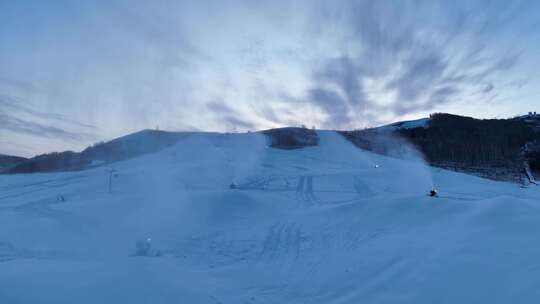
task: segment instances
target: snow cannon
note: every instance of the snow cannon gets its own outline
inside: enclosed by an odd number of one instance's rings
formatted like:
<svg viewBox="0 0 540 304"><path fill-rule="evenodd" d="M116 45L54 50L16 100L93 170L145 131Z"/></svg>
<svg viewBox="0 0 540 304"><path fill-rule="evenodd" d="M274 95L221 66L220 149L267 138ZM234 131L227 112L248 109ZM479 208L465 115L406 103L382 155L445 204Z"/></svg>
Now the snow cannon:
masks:
<svg viewBox="0 0 540 304"><path fill-rule="evenodd" d="M434 188L430 190L429 195L431 197L437 197L438 195L438 193L436 189Z"/></svg>
<svg viewBox="0 0 540 304"><path fill-rule="evenodd" d="M136 242L136 255L139 256L148 256L150 255L151 247L151 240L152 239L148 238L144 240L140 240Z"/></svg>

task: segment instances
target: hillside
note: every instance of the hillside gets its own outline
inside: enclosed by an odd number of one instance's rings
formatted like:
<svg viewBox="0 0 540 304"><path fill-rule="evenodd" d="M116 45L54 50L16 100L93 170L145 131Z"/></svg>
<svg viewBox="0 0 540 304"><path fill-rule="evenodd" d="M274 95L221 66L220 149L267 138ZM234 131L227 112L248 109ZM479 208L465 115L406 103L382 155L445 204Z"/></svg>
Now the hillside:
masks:
<svg viewBox="0 0 540 304"><path fill-rule="evenodd" d="M0 172L6 170L26 161L27 161L27 159L22 157L13 156L0 154Z"/></svg>
<svg viewBox="0 0 540 304"><path fill-rule="evenodd" d="M348 139L359 147L381 154L400 157L403 147L411 144L421 152L430 165L473 174L497 180L509 180L517 182L523 182L528 179L525 173L529 165L538 174L540 159L539 155L540 131L540 117L519 117L511 119L477 119L448 114L434 114L430 118L413 122L392 124L388 126L364 130L340 132Z"/></svg>
<svg viewBox="0 0 540 304"><path fill-rule="evenodd" d="M81 170L91 166L104 164L127 159L150 153L159 151L174 144L181 138L189 135L191 133L180 133L151 130L144 130L106 142L99 143L87 148L79 153L71 151L57 152L48 154L38 155L3 171L6 173L29 173L59 171Z"/></svg>
<svg viewBox="0 0 540 304"><path fill-rule="evenodd" d="M128 159L160 151L175 144L181 139L191 136L194 132L172 132L153 130L144 130L106 142L98 143L80 152L66 151L39 155L30 159L20 159L16 162L12 162L10 166L0 167L0 173L29 173L82 170L91 167ZM268 146L284 149L295 149L317 145L319 140L315 131L301 128L288 127L261 131L267 138Z"/></svg>
<svg viewBox="0 0 540 304"><path fill-rule="evenodd" d="M540 116L526 116L509 119L479 119L439 113L427 118L410 121L399 122L376 128L352 131L340 131L341 134L359 148L389 156L408 159L413 154L426 160L430 165L480 176L485 178L522 183L534 182L531 177L540 175ZM80 170L91 167L128 159L163 150L194 134L189 132L172 132L149 130L144 130L111 141L97 144L78 153L70 151L40 155L28 160L21 161L0 171L6 173L29 173ZM261 131L255 133L264 135L268 146L281 149L297 149L318 146L319 140L316 130L289 127Z"/></svg>
<svg viewBox="0 0 540 304"><path fill-rule="evenodd" d="M422 162L387 157L359 149L334 132L317 131L318 145L297 149L277 149L268 147L268 138L259 133L243 134L213 134L195 133L160 151L81 171L8 175L0 175L0 296L4 303L303 303L322 304L355 303L531 303L540 296L538 257L540 253L536 232L540 227L539 187L520 188L518 184L493 181L431 167ZM439 198L428 197L427 193L434 185L440 192ZM109 169L115 169L109 193ZM233 182L237 189L228 188Z"/></svg>

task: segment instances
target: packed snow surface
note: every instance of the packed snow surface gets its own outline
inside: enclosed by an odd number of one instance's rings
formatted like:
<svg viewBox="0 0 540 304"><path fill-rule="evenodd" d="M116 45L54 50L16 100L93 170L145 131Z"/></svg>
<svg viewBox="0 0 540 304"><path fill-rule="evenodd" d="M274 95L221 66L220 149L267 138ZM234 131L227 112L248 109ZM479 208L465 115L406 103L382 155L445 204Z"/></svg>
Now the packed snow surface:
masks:
<svg viewBox="0 0 540 304"><path fill-rule="evenodd" d="M438 303L534 303L540 300L540 187L521 188L515 184L491 181L429 167L420 162L393 159L361 151L334 132L320 132L320 146L296 150L268 149L266 139L260 134L192 134L166 150L134 159L78 172L0 176L0 303ZM439 198L432 198L427 195L433 186L439 190Z"/></svg>
<svg viewBox="0 0 540 304"><path fill-rule="evenodd" d="M375 128L382 131L394 131L400 129L409 129L418 128L420 127L425 128L429 127L430 123L431 123L431 119L427 118L421 118L421 119L406 121L398 122L387 125L380 127Z"/></svg>

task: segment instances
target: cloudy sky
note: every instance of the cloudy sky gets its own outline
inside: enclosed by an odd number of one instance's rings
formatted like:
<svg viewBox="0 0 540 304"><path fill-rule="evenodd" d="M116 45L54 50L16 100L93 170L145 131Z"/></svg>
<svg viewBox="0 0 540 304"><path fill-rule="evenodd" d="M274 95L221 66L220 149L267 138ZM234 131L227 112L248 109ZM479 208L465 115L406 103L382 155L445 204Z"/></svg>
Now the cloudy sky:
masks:
<svg viewBox="0 0 540 304"><path fill-rule="evenodd" d="M79 150L97 141L108 140L138 130L158 127L167 130L243 131L302 124L319 128L350 129L374 126L398 120L420 118L435 112L447 112L485 118L503 118L540 109L540 1L301 1L116 1L112 0L92 1L1 0L0 8L0 153L27 156L59 150Z"/></svg>

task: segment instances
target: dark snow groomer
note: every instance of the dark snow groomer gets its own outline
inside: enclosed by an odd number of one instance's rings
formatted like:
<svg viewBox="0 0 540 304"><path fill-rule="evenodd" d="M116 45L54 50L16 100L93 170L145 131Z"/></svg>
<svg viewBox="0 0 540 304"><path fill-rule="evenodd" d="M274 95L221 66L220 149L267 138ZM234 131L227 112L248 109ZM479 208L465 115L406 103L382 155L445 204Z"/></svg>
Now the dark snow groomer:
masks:
<svg viewBox="0 0 540 304"><path fill-rule="evenodd" d="M438 193L436 189L435 188L431 189L431 190L429 194L430 197L437 197L438 195Z"/></svg>

